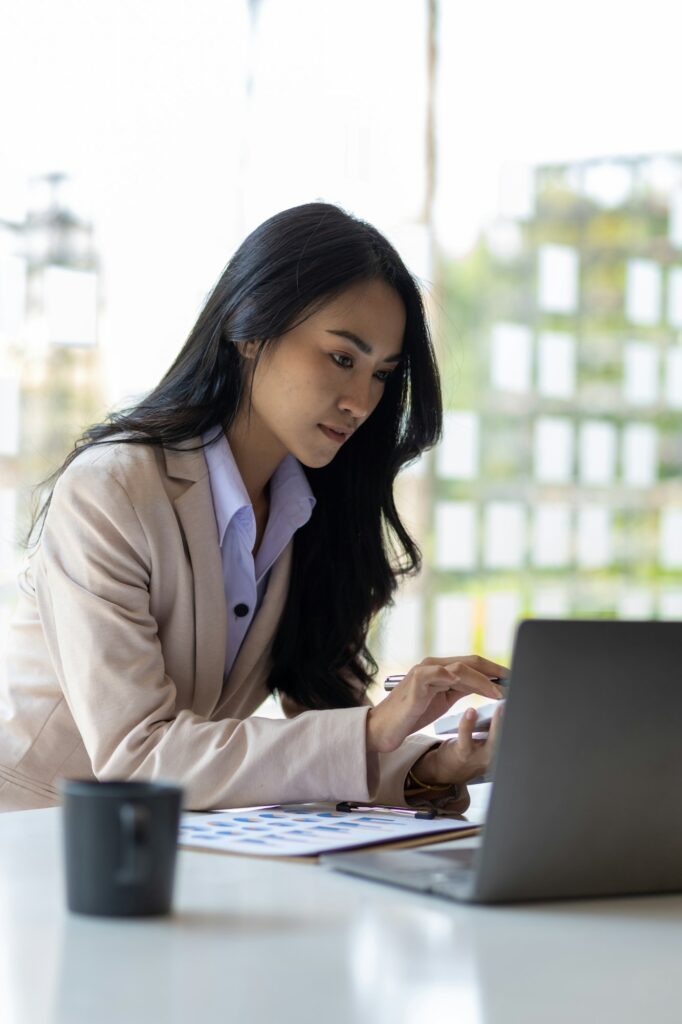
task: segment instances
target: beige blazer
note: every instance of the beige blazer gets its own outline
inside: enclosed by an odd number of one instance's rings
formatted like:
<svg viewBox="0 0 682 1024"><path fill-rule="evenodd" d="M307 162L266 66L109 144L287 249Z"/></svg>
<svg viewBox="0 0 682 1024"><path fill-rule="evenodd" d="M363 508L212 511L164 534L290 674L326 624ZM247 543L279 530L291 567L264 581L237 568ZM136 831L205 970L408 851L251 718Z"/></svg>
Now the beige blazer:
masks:
<svg viewBox="0 0 682 1024"><path fill-rule="evenodd" d="M185 788L185 806L198 809L308 800L342 800L404 804L404 779L411 764L435 742L427 737L413 737L390 755L367 754L365 736L367 707L303 712L288 721L253 716L266 696L271 644L285 602L290 574L291 547L285 550L272 569L267 591L227 681L223 679L227 622L222 567L206 461L201 450L167 451L144 445L113 443L82 452L58 480L40 543L19 580L20 599L10 634L6 676L0 692L0 811L55 804L59 777L175 780Z"/></svg>

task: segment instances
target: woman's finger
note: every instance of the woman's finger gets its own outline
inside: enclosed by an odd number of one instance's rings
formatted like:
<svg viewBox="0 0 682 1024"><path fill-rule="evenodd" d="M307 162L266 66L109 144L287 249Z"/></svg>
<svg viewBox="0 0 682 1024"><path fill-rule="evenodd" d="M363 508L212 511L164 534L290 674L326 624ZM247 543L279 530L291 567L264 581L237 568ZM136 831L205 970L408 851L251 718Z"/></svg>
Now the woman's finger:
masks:
<svg viewBox="0 0 682 1024"><path fill-rule="evenodd" d="M468 665L474 669L490 677L507 677L510 671L508 667L485 658L479 655L467 655L465 656L439 657L428 657L423 660L421 664L426 665L432 664L449 665L458 662Z"/></svg>
<svg viewBox="0 0 682 1024"><path fill-rule="evenodd" d="M404 695L404 691L416 683L436 692L456 691L459 697L473 693L493 699L500 699L504 693L503 689L487 677L460 660L446 665L419 665L411 670L391 693L396 693L400 690Z"/></svg>
<svg viewBox="0 0 682 1024"><path fill-rule="evenodd" d="M446 692L450 690L457 690L461 695L469 691L467 685L460 685L460 671L456 666L454 669L445 665L419 665L412 669L394 689L389 696L399 693L404 696L406 692L415 688L420 691Z"/></svg>
<svg viewBox="0 0 682 1024"><path fill-rule="evenodd" d="M447 668L452 674L457 689L463 694L474 693L494 700L501 699L504 695L504 690L488 676L482 673L468 665L461 662L457 662Z"/></svg>
<svg viewBox="0 0 682 1024"><path fill-rule="evenodd" d="M504 710L504 704L501 704L496 710L491 720L488 738L486 742L489 745L493 751L496 747L501 733Z"/></svg>
<svg viewBox="0 0 682 1024"><path fill-rule="evenodd" d="M469 758L472 754L475 748L475 744L473 738L473 734L477 717L477 711L473 708L468 708L459 723L458 732L457 743L461 753L465 758Z"/></svg>

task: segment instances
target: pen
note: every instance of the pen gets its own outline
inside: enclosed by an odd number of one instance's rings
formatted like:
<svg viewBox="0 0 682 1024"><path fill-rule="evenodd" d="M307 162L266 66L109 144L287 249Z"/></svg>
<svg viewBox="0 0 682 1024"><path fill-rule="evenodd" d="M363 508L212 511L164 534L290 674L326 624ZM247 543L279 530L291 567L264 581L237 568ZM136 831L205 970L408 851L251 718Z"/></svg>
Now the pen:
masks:
<svg viewBox="0 0 682 1024"><path fill-rule="evenodd" d="M416 819L431 820L437 818L437 811L430 809L426 809L413 812L406 808L402 807L379 806L373 805L365 805L349 801L342 801L336 805L336 810L342 812L349 812L355 810L374 812L386 812L405 815Z"/></svg>
<svg viewBox="0 0 682 1024"><path fill-rule="evenodd" d="M387 691L394 689L401 680L405 678L404 674L398 674L394 675L391 675L386 678L384 682L384 689ZM508 677L490 677L490 681L495 683L503 688L508 685Z"/></svg>

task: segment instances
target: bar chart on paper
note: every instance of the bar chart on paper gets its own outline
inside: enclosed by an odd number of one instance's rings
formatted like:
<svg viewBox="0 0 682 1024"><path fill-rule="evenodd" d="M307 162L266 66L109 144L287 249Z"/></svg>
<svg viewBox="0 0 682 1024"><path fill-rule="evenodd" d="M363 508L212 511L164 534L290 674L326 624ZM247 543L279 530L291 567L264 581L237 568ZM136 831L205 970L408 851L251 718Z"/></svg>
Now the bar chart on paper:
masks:
<svg viewBox="0 0 682 1024"><path fill-rule="evenodd" d="M182 815L178 840L180 846L213 850L223 852L267 856L315 856L321 853L379 843L442 839L476 827L475 823L464 818L439 818L432 820L416 819L413 814L379 810L343 812L328 804L305 804L198 813L190 812Z"/></svg>

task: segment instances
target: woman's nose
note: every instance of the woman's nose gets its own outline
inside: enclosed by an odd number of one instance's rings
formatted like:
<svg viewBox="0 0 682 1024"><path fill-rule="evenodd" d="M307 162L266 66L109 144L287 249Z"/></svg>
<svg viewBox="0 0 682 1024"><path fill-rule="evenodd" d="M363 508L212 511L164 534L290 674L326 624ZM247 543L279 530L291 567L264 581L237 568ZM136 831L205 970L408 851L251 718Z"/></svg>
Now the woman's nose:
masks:
<svg viewBox="0 0 682 1024"><path fill-rule="evenodd" d="M372 401L371 383L365 384L358 383L339 400L339 409L359 420L366 418L372 410Z"/></svg>

